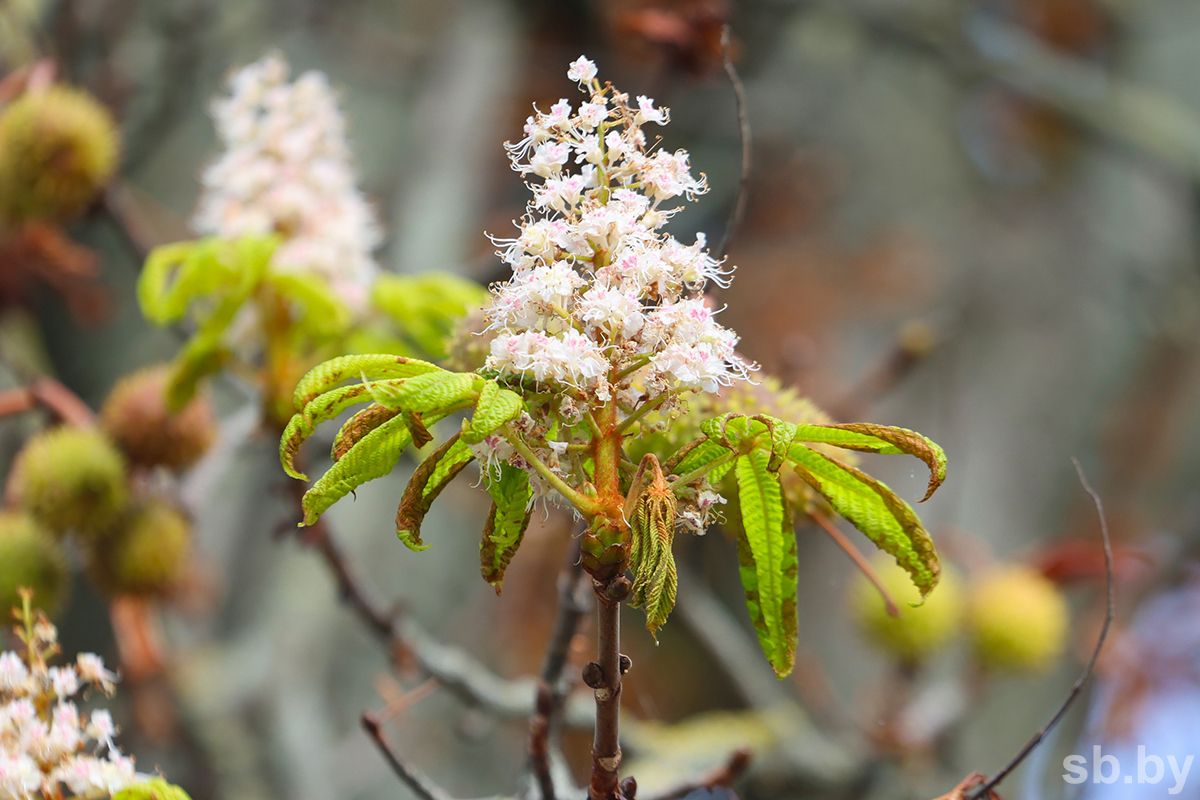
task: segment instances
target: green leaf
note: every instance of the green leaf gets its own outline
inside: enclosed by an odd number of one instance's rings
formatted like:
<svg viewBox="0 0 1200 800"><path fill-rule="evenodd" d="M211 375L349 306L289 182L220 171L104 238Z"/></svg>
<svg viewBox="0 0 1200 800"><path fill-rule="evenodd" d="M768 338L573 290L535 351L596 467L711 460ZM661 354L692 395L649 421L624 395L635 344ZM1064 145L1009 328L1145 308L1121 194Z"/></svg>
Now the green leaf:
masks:
<svg viewBox="0 0 1200 800"><path fill-rule="evenodd" d="M215 293L226 279L228 270L208 257L205 242L188 241L161 246L151 251L138 279L137 296L143 314L152 322L162 325L176 321L185 315L190 304L198 298Z"/></svg>
<svg viewBox="0 0 1200 800"><path fill-rule="evenodd" d="M467 444L459 438L437 463L423 491L423 496L428 498L431 493L440 492L442 487L451 480L469 463L474 459L474 455Z"/></svg>
<svg viewBox="0 0 1200 800"><path fill-rule="evenodd" d="M301 409L311 400L348 380L364 378L371 380L391 378L405 378L441 370L435 365L428 362L391 354L357 354L342 356L326 361L310 370L297 384L293 397L293 404L297 410Z"/></svg>
<svg viewBox="0 0 1200 800"><path fill-rule="evenodd" d="M413 473L399 504L395 519L397 537L411 550L422 551L429 547L421 540L421 525L431 506L443 489L471 460L471 453L455 434L421 463ZM466 457L462 457L465 449Z"/></svg>
<svg viewBox="0 0 1200 800"><path fill-rule="evenodd" d="M454 411L476 397L484 380L479 376L472 373L454 373L440 370L397 381L383 381L368 384L371 395L376 402L383 406L417 413Z"/></svg>
<svg viewBox="0 0 1200 800"><path fill-rule="evenodd" d="M126 788L113 795L112 800L190 800L189 796L181 789L157 777Z"/></svg>
<svg viewBox="0 0 1200 800"><path fill-rule="evenodd" d="M762 650L778 676L783 677L793 669L797 636L796 592L797 588L797 561L795 535L783 501L778 475L769 469L770 455L760 449L737 457L735 468L743 528L739 540L739 570L746 596L747 607L757 633Z"/></svg>
<svg viewBox="0 0 1200 800"><path fill-rule="evenodd" d="M830 444L845 449L884 454L909 454L922 460L930 469L930 477L926 492L922 500L927 500L945 480L947 461L944 451L936 443L917 432L904 428L866 423L847 423L830 425L798 425L794 441L801 442Z"/></svg>
<svg viewBox="0 0 1200 800"><path fill-rule="evenodd" d="M408 421L402 416L397 416L374 428L363 436L313 484L305 494L302 503L304 514L303 525L311 525L332 505L364 483L388 474L412 441L412 435L408 427ZM433 424L439 417L429 419L429 424Z"/></svg>
<svg viewBox="0 0 1200 800"><path fill-rule="evenodd" d="M307 480L307 476L299 472L295 465L295 459L301 446L314 432L316 427L323 422L333 419L350 406L360 403L367 397L367 387L361 383L337 388L319 396L307 404L303 410L293 416L286 427L280 441L280 460L284 470L289 476L302 480Z"/></svg>
<svg viewBox="0 0 1200 800"><path fill-rule="evenodd" d="M883 483L856 468L797 443L789 452L789 461L804 480L826 499L834 510L850 522L882 550L894 557L899 565L909 573L923 597L936 586L940 572L940 564L933 541L912 508Z"/></svg>
<svg viewBox="0 0 1200 800"><path fill-rule="evenodd" d="M371 304L397 323L398 333L416 349L437 359L447 356L447 343L459 320L471 311L486 303L488 296L487 290L478 284L448 273L433 272L421 275L382 275L374 282L371 294Z"/></svg>
<svg viewBox="0 0 1200 800"><path fill-rule="evenodd" d="M685 475L701 469L716 460L728 454L731 450L715 441L706 440L690 448L686 453L670 470L673 475ZM667 461L668 467L671 461Z"/></svg>
<svg viewBox="0 0 1200 800"><path fill-rule="evenodd" d="M494 501L482 535L480 553L482 577L500 594L505 572L521 542L528 524L532 509L533 489L527 472L507 464L500 464L498 476L487 480L487 490Z"/></svg>
<svg viewBox="0 0 1200 800"><path fill-rule="evenodd" d="M510 390L500 387L495 381L486 381L479 390L479 397L469 427L463 430L463 440L468 444L477 444L505 424L519 416L525 405L520 395Z"/></svg>
<svg viewBox="0 0 1200 800"><path fill-rule="evenodd" d="M282 297L297 307L296 325L314 336L326 336L335 335L345 330L350 325L351 317L349 309L334 295L325 281L310 275L289 272L268 274L266 282Z"/></svg>
<svg viewBox="0 0 1200 800"><path fill-rule="evenodd" d="M331 449L331 458L336 461L342 458L349 449L368 433L383 423L399 415L399 410L385 408L373 403L354 414L341 426L334 438Z"/></svg>

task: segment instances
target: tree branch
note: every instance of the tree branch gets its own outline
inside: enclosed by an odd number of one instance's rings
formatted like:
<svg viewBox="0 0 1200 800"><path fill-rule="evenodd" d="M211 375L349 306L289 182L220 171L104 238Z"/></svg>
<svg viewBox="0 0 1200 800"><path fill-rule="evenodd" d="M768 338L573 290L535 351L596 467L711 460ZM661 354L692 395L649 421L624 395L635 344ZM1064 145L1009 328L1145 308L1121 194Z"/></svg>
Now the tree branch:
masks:
<svg viewBox="0 0 1200 800"><path fill-rule="evenodd" d="M584 668L583 681L594 690L596 717L592 754L592 767L589 795L590 800L622 800L619 784L619 770L622 756L620 744L619 719L622 684L622 657L620 653L620 605L630 591L630 583L623 575L605 584L594 583L597 602L598 660L591 662Z"/></svg>
<svg viewBox="0 0 1200 800"><path fill-rule="evenodd" d="M1098 516L1105 558L1106 588L1106 612L1104 621L1089 661L1062 703L1046 724L1028 740L1015 757L989 780L969 795L967 800L978 800L989 797L997 786L1030 755L1046 736L1061 720L1080 694L1083 687L1093 673L1115 616L1115 607L1113 577L1113 560L1109 529L1101 498L1090 484L1078 460L1072 458L1082 488L1091 498Z"/></svg>
<svg viewBox="0 0 1200 800"><path fill-rule="evenodd" d="M588 608L587 586L581 564L577 537L568 550L568 561L559 578L559 602L553 634L548 644L537 689L534 712L530 719L529 750L530 768L539 789L542 800L557 800L550 759L550 738L555 717L565 699L566 689L562 677L568 660L570 645Z"/></svg>
<svg viewBox="0 0 1200 800"><path fill-rule="evenodd" d="M752 163L751 131L749 122L745 89L731 57L730 47L731 31L727 24L722 31L721 40L722 61L724 70L732 88L735 99L741 148L740 174L736 197L730 212L722 238L715 252L716 258L722 258L726 256L744 216L747 199L747 192Z"/></svg>
<svg viewBox="0 0 1200 800"><path fill-rule="evenodd" d="M364 712L361 718L362 726L374 742L395 773L408 788L421 800L451 800L450 796L444 792L419 770L406 764L390 745L383 731L381 723L371 712Z"/></svg>

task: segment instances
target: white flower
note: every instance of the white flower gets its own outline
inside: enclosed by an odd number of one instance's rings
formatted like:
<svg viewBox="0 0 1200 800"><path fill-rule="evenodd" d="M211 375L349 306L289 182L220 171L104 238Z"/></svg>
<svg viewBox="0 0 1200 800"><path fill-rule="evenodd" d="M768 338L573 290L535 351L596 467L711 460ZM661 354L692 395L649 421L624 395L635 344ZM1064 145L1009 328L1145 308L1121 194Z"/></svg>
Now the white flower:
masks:
<svg viewBox="0 0 1200 800"><path fill-rule="evenodd" d="M568 79L583 84L591 82L597 76L597 68L594 62L582 55L569 65L567 73Z"/></svg>
<svg viewBox="0 0 1200 800"><path fill-rule="evenodd" d="M25 687L29 679L29 673L23 661L16 653L5 652L0 654L0 693L9 692L17 692Z"/></svg>
<svg viewBox="0 0 1200 800"><path fill-rule="evenodd" d="M9 752L0 748L0 800L29 800L39 794L42 786L43 776L35 761L25 753Z"/></svg>
<svg viewBox="0 0 1200 800"><path fill-rule="evenodd" d="M213 102L213 115L225 152L204 171L203 190L192 224L201 233L230 238L251 234L277 234L284 240L272 261L278 268L320 276L349 304L365 295L365 288L378 270L371 254L382 238L373 212L358 190L345 133L345 125L335 96L324 75L310 71L289 84L287 64L277 56L269 56L234 73L229 82L229 94Z"/></svg>
<svg viewBox="0 0 1200 800"><path fill-rule="evenodd" d="M667 125L670 115L646 96L631 98L596 80L595 64L581 56L567 71L586 97L575 109L563 98L544 112L536 108L524 126L524 139L505 145L514 170L526 178L532 196L514 239L492 239L513 274L511 280L493 286L487 317L494 336L485 368L511 383L523 385L550 399L529 404L530 423L519 431L533 451L553 469L571 469L573 428L601 405L614 402L618 418L633 414L642 403L652 401L669 411L681 392L713 390L746 377L751 367L736 354L737 335L719 324L702 294L709 281L725 286L732 271L709 253L703 234L688 246L662 230L679 208L675 198L691 200L708 191L704 175L693 175L687 151L650 148L643 125ZM476 453L486 465L501 457L513 466L528 466L523 459L491 447ZM716 495L686 510L702 524Z"/></svg>
<svg viewBox="0 0 1200 800"><path fill-rule="evenodd" d="M100 656L90 653L79 653L76 659L76 668L81 679L86 682L95 685L107 694L111 694L117 679L116 674L106 669L103 661Z"/></svg>

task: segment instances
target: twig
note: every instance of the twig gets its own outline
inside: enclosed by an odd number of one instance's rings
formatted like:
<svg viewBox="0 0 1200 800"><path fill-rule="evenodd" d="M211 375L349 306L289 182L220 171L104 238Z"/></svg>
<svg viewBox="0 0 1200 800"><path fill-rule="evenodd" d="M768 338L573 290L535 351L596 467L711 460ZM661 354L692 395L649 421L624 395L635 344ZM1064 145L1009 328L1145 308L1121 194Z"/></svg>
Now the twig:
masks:
<svg viewBox="0 0 1200 800"><path fill-rule="evenodd" d="M374 742L395 773L416 796L422 800L450 800L450 796L433 784L431 780L417 769L406 764L392 748L383 731L381 723L371 712L364 712L361 718L362 726Z"/></svg>
<svg viewBox="0 0 1200 800"><path fill-rule="evenodd" d="M35 379L28 386L6 390L0 393L0 417L26 412L40 406L48 411L60 421L66 424L79 427L86 427L95 424L95 414L78 396L57 380L42 377Z"/></svg>
<svg viewBox="0 0 1200 800"><path fill-rule="evenodd" d="M748 114L745 89L731 57L731 30L727 24L723 29L721 37L721 47L723 67L733 91L736 105L741 152L740 176L734 204L731 209L722 238L715 253L718 259L726 256L744 216L747 199L749 181L752 165L751 131Z"/></svg>
<svg viewBox="0 0 1200 800"><path fill-rule="evenodd" d="M579 557L579 541L576 537L568 551L568 562L559 579L559 602L553 634L548 644L537 689L534 712L530 720L529 747L530 768L539 789L542 800L556 800L556 793L550 759L550 736L555 716L563 703L566 691L562 678L568 659L570 646L588 606L586 592L587 587Z"/></svg>
<svg viewBox="0 0 1200 800"><path fill-rule="evenodd" d="M854 545L830 520L820 513L810 512L808 516L842 549L860 571L879 593L884 603L888 615L892 617L899 617L899 610L894 600L871 564Z"/></svg>
<svg viewBox="0 0 1200 800"><path fill-rule="evenodd" d="M747 749L738 749L733 752L724 764L705 776L695 781L686 783L660 794L654 796L649 800L679 800L694 792L729 786L738 780L748 768L752 760L752 753Z"/></svg>
<svg viewBox="0 0 1200 800"><path fill-rule="evenodd" d="M1106 587L1106 612L1104 621L1091 656L1085 668L1073 685L1069 693L1047 724L1031 737L1014 758L992 778L969 796L968 800L979 800L986 797L1015 769L1024 761L1060 721L1080 694L1084 685L1093 673L1115 616L1115 608L1113 578L1113 558L1108 525L1101 498L1089 482L1078 460L1073 457L1072 461L1083 489L1092 499L1099 520L1105 557Z"/></svg>
<svg viewBox="0 0 1200 800"><path fill-rule="evenodd" d="M630 582L623 575L605 584L596 583L598 644L598 660L591 662L584 668L583 681L594 690L596 718L592 752L592 766L589 794L590 800L620 800L619 771L622 756L620 744L619 720L622 685L622 657L620 653L620 605L630 591Z"/></svg>

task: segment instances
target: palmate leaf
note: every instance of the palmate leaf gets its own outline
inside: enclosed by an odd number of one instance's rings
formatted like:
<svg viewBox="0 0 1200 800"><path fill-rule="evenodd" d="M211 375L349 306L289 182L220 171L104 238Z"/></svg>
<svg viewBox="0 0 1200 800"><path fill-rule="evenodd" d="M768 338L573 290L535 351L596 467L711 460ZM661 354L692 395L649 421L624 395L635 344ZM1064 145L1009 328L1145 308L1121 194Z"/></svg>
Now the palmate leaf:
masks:
<svg viewBox="0 0 1200 800"><path fill-rule="evenodd" d="M294 327L306 334L318 337L335 335L346 330L351 320L350 310L332 294L327 283L323 280L309 275L289 272L285 273L268 273L265 283L280 297L296 307Z"/></svg>
<svg viewBox="0 0 1200 800"><path fill-rule="evenodd" d="M395 520L397 537L411 550L422 551L429 547L421 538L421 525L426 515L439 494L473 458L469 448L455 434L420 464L414 472L398 506Z"/></svg>
<svg viewBox="0 0 1200 800"><path fill-rule="evenodd" d="M783 498L778 475L769 469L770 455L761 449L737 457L735 468L742 525L739 541L739 570L746 597L747 606L764 654L778 676L782 677L790 673L794 664L797 630L796 594L797 590L797 561L795 536Z"/></svg>
<svg viewBox="0 0 1200 800"><path fill-rule="evenodd" d="M215 238L171 244L156 248L150 253L139 277L137 288L138 301L144 315L156 324L167 324L181 319L196 300L206 297L240 295L244 297L259 283L265 273L278 242L275 237L250 236L230 241Z"/></svg>
<svg viewBox="0 0 1200 800"><path fill-rule="evenodd" d="M320 395L291 418L280 439L280 460L285 472L291 477L301 480L307 480L307 476L299 471L295 464L295 459L302 444L312 435L319 424L333 419L351 406L362 402L369 397L367 387L361 383L338 388Z"/></svg>
<svg viewBox="0 0 1200 800"><path fill-rule="evenodd" d="M373 403L367 407L356 412L341 426L334 438L331 448L331 459L335 461L343 457L348 450L369 432L383 423L399 415L400 411L396 409L388 409Z"/></svg>
<svg viewBox="0 0 1200 800"><path fill-rule="evenodd" d="M482 535L480 551L481 576L500 594L505 572L522 540L529 521L532 509L533 489L526 471L501 463L498 475L491 476L487 483L487 490L494 501Z"/></svg>
<svg viewBox="0 0 1200 800"><path fill-rule="evenodd" d="M798 444L789 450L788 461L803 479L827 500L834 510L849 521L881 549L894 557L899 565L909 573L915 585L924 597L936 586L940 572L939 560L932 540L914 511L886 485L858 469Z"/></svg>

